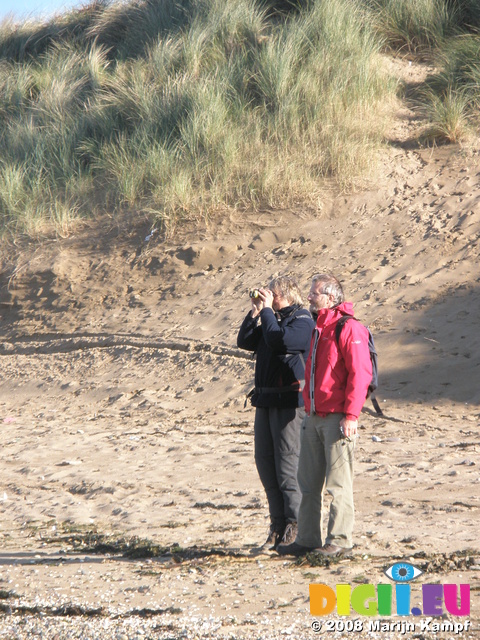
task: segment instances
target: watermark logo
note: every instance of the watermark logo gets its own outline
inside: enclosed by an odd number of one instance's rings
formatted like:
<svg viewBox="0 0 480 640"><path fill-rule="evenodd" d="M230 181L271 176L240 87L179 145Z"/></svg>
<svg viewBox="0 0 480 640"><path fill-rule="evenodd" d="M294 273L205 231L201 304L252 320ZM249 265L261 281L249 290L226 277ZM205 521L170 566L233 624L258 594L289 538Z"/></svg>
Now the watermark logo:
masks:
<svg viewBox="0 0 480 640"><path fill-rule="evenodd" d="M398 562L384 570L384 573L392 580L398 583L408 582L421 575L423 571L414 566L409 563L405 562Z"/></svg>
<svg viewBox="0 0 480 640"><path fill-rule="evenodd" d="M379 616L427 616L427 620L421 623L422 631L452 631L456 633L468 630L470 621L453 623L448 621L432 622L432 618L442 616L447 613L457 617L470 616L470 584L421 584L421 607L411 607L412 593L410 582L424 573L422 570L407 562L398 562L385 569L384 574L396 584L360 584L354 587L348 584L337 584L335 589L325 584L313 584L309 585L310 595L310 613L314 616L326 616L334 612L335 608L339 616L359 615L368 617ZM415 622L382 623L378 621L370 621L369 630L410 632L415 630ZM337 629L338 623L343 621L336 620L333 630L349 630L344 624L342 629ZM352 630L358 631L363 622L356 620L357 628L352 625ZM320 622L311 625L315 631L319 631L318 626Z"/></svg>

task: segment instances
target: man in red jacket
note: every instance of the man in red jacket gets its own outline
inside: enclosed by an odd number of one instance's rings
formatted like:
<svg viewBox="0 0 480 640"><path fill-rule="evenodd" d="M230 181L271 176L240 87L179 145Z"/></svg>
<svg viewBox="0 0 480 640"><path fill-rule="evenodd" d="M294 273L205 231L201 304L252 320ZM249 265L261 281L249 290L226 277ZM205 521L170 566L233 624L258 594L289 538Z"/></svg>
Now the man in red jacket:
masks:
<svg viewBox="0 0 480 640"><path fill-rule="evenodd" d="M358 417L365 401L372 374L372 368L368 344L368 329L353 318L346 322L337 341L335 334L336 323L344 315L354 316L352 303L345 302L341 284L332 274L323 273L314 276L308 297L311 312L317 319L311 342L310 352L306 363L304 397L306 416L301 435L301 447L297 477L302 496L298 519L298 531L295 542L288 544L280 544L277 548L279 555L301 555L312 550L328 556L340 555L351 549L354 520L353 481L353 463L355 442L358 426ZM325 544L322 543L322 504L324 487L332 497Z"/></svg>

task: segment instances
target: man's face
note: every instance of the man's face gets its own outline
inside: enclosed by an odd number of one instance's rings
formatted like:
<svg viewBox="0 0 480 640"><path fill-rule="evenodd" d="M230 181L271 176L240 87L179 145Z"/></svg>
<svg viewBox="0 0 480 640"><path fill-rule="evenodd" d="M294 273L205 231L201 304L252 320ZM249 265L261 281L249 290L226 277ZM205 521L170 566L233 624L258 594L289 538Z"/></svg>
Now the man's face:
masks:
<svg viewBox="0 0 480 640"><path fill-rule="evenodd" d="M309 308L311 313L318 313L322 309L331 307L331 296L323 293L322 291L324 283L320 281L316 281L318 282L313 282L308 295L307 298L310 304Z"/></svg>

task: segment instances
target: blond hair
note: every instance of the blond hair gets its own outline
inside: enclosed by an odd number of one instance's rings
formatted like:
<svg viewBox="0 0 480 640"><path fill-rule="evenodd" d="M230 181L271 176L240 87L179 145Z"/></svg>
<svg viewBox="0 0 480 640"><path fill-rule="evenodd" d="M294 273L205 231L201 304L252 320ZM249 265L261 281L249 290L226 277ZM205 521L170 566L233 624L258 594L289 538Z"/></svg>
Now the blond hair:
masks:
<svg viewBox="0 0 480 640"><path fill-rule="evenodd" d="M275 278L271 281L269 286L270 290L280 295L286 299L290 305L303 303L301 293L297 282L295 278L288 276L280 276Z"/></svg>

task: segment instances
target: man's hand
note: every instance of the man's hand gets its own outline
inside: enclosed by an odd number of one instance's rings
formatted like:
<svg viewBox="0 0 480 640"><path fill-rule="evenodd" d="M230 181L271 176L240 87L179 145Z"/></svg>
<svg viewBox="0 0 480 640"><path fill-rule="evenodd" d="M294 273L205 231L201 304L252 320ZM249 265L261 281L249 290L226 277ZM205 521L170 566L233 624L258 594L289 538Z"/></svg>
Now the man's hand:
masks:
<svg viewBox="0 0 480 640"><path fill-rule="evenodd" d="M356 420L347 419L346 417L343 417L340 422L340 426L343 431L344 437L348 439L354 439L357 434L358 430L358 421Z"/></svg>

